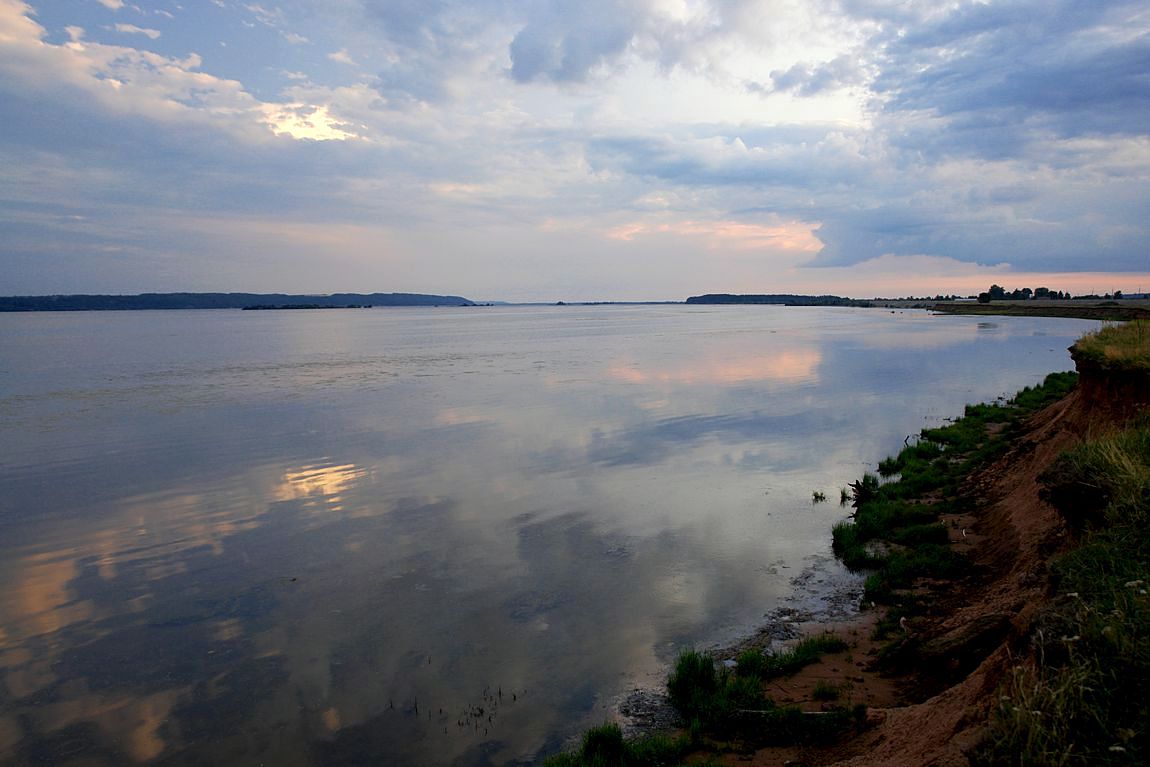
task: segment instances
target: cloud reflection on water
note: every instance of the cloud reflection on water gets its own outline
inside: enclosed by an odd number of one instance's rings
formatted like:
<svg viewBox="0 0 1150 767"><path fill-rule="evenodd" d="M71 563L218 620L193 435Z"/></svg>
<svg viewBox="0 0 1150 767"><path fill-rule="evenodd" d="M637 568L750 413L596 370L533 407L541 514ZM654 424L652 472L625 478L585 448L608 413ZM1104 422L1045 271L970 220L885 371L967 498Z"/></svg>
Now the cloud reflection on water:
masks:
<svg viewBox="0 0 1150 767"><path fill-rule="evenodd" d="M869 341L900 330L883 315L855 313L875 332L845 331L841 314L787 314L791 338L756 331L763 318L747 313L667 314L587 311L595 332L571 330L538 335L537 318L487 334L465 369L499 360L485 375L447 374L441 365L467 357L451 347L428 357L382 391L341 379L268 402L269 388L245 384L228 393L238 404L209 400L134 420L115 405L73 425L74 433L33 435L45 451L68 438L81 446L95 425L116 449L79 450L39 471L29 455L8 475L0 605L0 754L12 764L90 762L345 764L374 759L414 765L507 763L555 746L572 727L604 716L605 696L619 689L622 672L650 682L677 648L754 621L789 589L788 578L819 545L840 512L808 503L815 482L848 481L876 435L907 430L922 418L910 393L889 396L915 378L890 375L901 355L877 356ZM954 351L974 339L963 325L905 365L957 378L971 359ZM460 725L460 712L499 689L515 698L481 729ZM340 344L368 343L365 327L340 325ZM934 409L965 394L931 399ZM405 343L384 333L376 344Z"/></svg>

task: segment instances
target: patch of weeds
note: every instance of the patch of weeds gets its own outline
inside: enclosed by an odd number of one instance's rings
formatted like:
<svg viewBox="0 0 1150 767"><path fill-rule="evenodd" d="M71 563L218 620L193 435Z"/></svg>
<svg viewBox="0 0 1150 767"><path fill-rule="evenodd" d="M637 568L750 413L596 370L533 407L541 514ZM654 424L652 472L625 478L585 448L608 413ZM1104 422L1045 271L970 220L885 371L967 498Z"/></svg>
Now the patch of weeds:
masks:
<svg viewBox="0 0 1150 767"><path fill-rule="evenodd" d="M938 514L933 506L922 504L912 504L900 501L883 501L875 500L859 508L853 520L845 520L832 527L832 549L847 568L855 571L880 568L889 560L889 554L884 547L873 546L872 541L885 541L904 546L912 546L924 543L945 543L947 539L945 528L935 522Z"/></svg>
<svg viewBox="0 0 1150 767"><path fill-rule="evenodd" d="M883 604L890 603L896 591L911 586L914 580L921 577L940 578L954 578L961 575L966 568L967 560L952 550L948 545L924 544L906 552L897 552L888 557L880 570L867 578L864 584L864 598Z"/></svg>
<svg viewBox="0 0 1150 767"><path fill-rule="evenodd" d="M1129 429L1088 442L1063 454L1038 478L1043 487L1041 496L1055 507L1076 530L1107 524L1131 524L1143 527L1148 521L1147 510L1150 506L1150 464L1145 457L1150 456L1150 425L1143 423Z"/></svg>
<svg viewBox="0 0 1150 767"><path fill-rule="evenodd" d="M739 654L737 660L736 673L741 676L757 679L761 679L765 677L766 662L766 658L762 652L756 649L747 649Z"/></svg>
<svg viewBox="0 0 1150 767"><path fill-rule="evenodd" d="M832 529L832 550L848 569L856 571L878 567L883 561L881 557L874 556L866 546L866 542L860 538L858 526L854 522L847 520L835 524Z"/></svg>
<svg viewBox="0 0 1150 767"><path fill-rule="evenodd" d="M833 701L838 699L841 694L841 690L839 686L826 681L820 680L816 684L812 692L812 696L815 700L824 701Z"/></svg>
<svg viewBox="0 0 1150 767"><path fill-rule="evenodd" d="M584 734L581 746L575 751L552 756L544 762L544 767L655 767L680 764L692 746L687 737L654 736L626 741L618 724L609 723L590 729Z"/></svg>
<svg viewBox="0 0 1150 767"><path fill-rule="evenodd" d="M1027 412L1034 412L1060 399L1070 393L1076 385L1079 375L1073 371L1050 373L1039 387L1026 387L1016 394L1008 403Z"/></svg>
<svg viewBox="0 0 1150 767"><path fill-rule="evenodd" d="M902 545L913 547L925 544L935 544L944 545L948 543L949 537L946 527L937 523L928 524L914 524L896 529L892 532L891 537L892 542Z"/></svg>
<svg viewBox="0 0 1150 767"><path fill-rule="evenodd" d="M851 500L853 506L858 507L873 499L879 490L880 482L877 476L868 472L864 474L862 478L850 484Z"/></svg>
<svg viewBox="0 0 1150 767"><path fill-rule="evenodd" d="M839 637L830 635L814 635L802 639L790 648L776 654L765 656L764 676L768 678L791 675L804 667L817 661L825 654L843 651L849 649L848 644Z"/></svg>
<svg viewBox="0 0 1150 767"><path fill-rule="evenodd" d="M826 501L826 496L823 492L819 491L812 491L812 503L818 504Z"/></svg>
<svg viewBox="0 0 1150 767"><path fill-rule="evenodd" d="M879 462L878 471L882 477L891 477L897 474L904 474L918 470L922 467L929 465L943 454L943 448L939 443L923 439L914 444L906 446L897 456L886 458Z"/></svg>
<svg viewBox="0 0 1150 767"><path fill-rule="evenodd" d="M668 689L672 703L691 724L692 737L696 740L705 732L755 743L777 745L828 742L839 737L852 722L847 711L822 712L818 715L806 714L796 707L779 707L763 693L762 679L794 672L819 658L822 654L847 649L846 643L836 637L816 636L801 641L784 653L768 655L752 651L740 655L739 670L733 673L725 668L717 668L710 655L693 651L683 652L668 681Z"/></svg>
<svg viewBox="0 0 1150 767"><path fill-rule="evenodd" d="M897 461L894 457L888 457L881 460L878 465L877 470L879 475L884 478L888 478L898 474L901 468Z"/></svg>
<svg viewBox="0 0 1150 767"><path fill-rule="evenodd" d="M667 683L667 688L671 702L688 721L695 720L704 721L710 718L714 708L719 689L726 681L716 669L712 657L708 654L690 650L680 655Z"/></svg>

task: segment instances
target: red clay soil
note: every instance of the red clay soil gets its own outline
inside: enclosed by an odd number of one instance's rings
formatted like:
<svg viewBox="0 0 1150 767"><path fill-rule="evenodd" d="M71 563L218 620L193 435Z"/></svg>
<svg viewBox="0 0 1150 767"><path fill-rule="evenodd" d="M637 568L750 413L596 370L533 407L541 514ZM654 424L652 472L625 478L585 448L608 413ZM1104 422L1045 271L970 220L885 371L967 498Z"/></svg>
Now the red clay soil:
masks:
<svg viewBox="0 0 1150 767"><path fill-rule="evenodd" d="M1049 596L1047 560L1070 543L1070 534L1058 513L1039 498L1038 477L1062 452L1087 438L1120 426L1150 402L1150 381L1114 383L1098 372L1083 370L1079 385L1069 396L1034 415L1014 441L1009 453L972 477L972 495L985 501L970 514L943 518L950 527L952 544L974 562L972 577L960 583L925 585L932 607L927 616L909 621L903 629L918 648L944 648L927 660L935 667L925 674L921 665L902 678L882 676L873 670L876 647L869 635L876 616L865 611L856 625L831 628L855 646L773 686L769 693L779 702L793 702L817 711L811 692L820 679L849 684L840 703L867 703L873 725L845 743L830 749L764 749L753 754L727 755L723 762L766 767L832 765L843 767L903 767L969 765L968 755L981 739L1000 684L1015 663L1014 654L1024 650L1032 619ZM965 647L966 662L947 658L945 650L956 641ZM990 639L973 643L976 655L971 659L971 635Z"/></svg>

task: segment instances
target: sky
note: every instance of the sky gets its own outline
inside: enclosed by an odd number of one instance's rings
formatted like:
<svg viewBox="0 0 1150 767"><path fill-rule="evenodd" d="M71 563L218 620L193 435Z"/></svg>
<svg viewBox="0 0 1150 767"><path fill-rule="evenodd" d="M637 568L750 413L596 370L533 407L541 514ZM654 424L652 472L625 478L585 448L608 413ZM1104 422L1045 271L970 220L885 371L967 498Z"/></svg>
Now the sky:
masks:
<svg viewBox="0 0 1150 767"><path fill-rule="evenodd" d="M479 300L678 300L698 293L830 293L857 297L977 293L992 284L1081 292L1150 291L1150 6L1143 0L1036 0L964 2L901 0L235 0L0 0L0 295L193 291L448 293Z"/></svg>

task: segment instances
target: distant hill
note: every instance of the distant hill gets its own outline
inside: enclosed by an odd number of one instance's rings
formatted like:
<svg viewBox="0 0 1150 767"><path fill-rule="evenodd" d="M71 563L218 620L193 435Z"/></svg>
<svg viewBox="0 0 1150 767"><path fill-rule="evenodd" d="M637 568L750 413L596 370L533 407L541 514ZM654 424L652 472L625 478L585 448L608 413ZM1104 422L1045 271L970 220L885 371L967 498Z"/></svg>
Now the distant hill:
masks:
<svg viewBox="0 0 1150 767"><path fill-rule="evenodd" d="M757 304L799 306L859 306L864 307L873 306L872 302L830 295L813 296L789 294L708 294L704 295L688 297L686 304Z"/></svg>
<svg viewBox="0 0 1150 767"><path fill-rule="evenodd" d="M474 302L458 296L398 293L307 295L235 293L146 293L135 295L64 295L0 297L0 312L40 311L148 310L167 309L241 309L251 307L297 307L320 308L362 306L473 306Z"/></svg>

